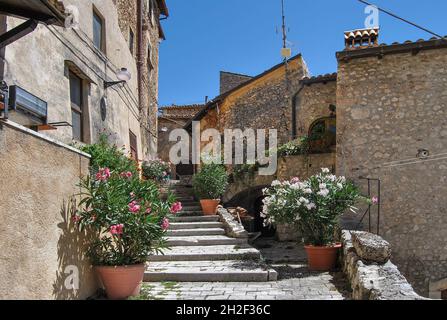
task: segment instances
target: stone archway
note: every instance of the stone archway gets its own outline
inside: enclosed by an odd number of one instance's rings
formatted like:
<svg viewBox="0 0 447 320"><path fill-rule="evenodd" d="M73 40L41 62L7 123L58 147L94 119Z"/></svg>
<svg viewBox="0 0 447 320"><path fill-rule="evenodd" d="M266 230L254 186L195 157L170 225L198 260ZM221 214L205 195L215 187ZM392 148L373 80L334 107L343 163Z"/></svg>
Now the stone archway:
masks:
<svg viewBox="0 0 447 320"><path fill-rule="evenodd" d="M275 233L275 229L270 227L264 227L263 224L264 220L261 216L262 208L262 201L264 197L262 190L271 184L267 184L265 185L260 185L248 188L232 196L232 198L225 203L225 207L241 207L247 210L253 219L251 229L252 232L261 232L265 236L273 236Z"/></svg>
<svg viewBox="0 0 447 320"><path fill-rule="evenodd" d="M447 300L447 278L444 279L439 281L433 282L430 283L429 290L429 297L433 299L438 299Z"/></svg>

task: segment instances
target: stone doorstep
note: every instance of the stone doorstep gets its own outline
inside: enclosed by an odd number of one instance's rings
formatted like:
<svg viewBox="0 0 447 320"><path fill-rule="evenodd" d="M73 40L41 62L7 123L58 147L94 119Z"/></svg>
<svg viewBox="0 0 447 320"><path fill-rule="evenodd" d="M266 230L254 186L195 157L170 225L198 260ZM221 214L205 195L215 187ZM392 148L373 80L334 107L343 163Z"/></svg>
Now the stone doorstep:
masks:
<svg viewBox="0 0 447 320"><path fill-rule="evenodd" d="M148 260L149 262L172 261L192 261L225 260L259 260L261 256L259 251L249 246L221 245L216 246L178 246L165 251L164 255L151 255Z"/></svg>
<svg viewBox="0 0 447 320"><path fill-rule="evenodd" d="M148 264L144 277L145 282L175 281L180 282L264 282L277 280L277 274L275 270L271 269L267 269L258 263L254 262L247 263L242 261L229 260L227 261L196 261L162 262L153 262Z"/></svg>
<svg viewBox="0 0 447 320"><path fill-rule="evenodd" d="M177 223L179 222L175 222L170 224L170 230L174 230L195 229L203 229L222 228L223 230L224 226L223 223L219 222L183 222Z"/></svg>
<svg viewBox="0 0 447 320"><path fill-rule="evenodd" d="M217 216L192 216L176 217L171 220L176 223L179 222L203 222L218 222L219 220L219 216L215 215Z"/></svg>
<svg viewBox="0 0 447 320"><path fill-rule="evenodd" d="M175 237L167 238L167 245L171 247L176 246L205 246L226 245L242 245L247 244L247 239L238 239L220 235L212 236L195 236Z"/></svg>
<svg viewBox="0 0 447 320"><path fill-rule="evenodd" d="M181 212L186 211L202 211L202 209L200 205L196 205L198 206L181 206L183 207Z"/></svg>
<svg viewBox="0 0 447 320"><path fill-rule="evenodd" d="M222 228L204 228L200 229L190 229L172 230L168 230L167 232L167 236L169 237L184 236L191 236L212 235L224 235L226 234L224 229Z"/></svg>

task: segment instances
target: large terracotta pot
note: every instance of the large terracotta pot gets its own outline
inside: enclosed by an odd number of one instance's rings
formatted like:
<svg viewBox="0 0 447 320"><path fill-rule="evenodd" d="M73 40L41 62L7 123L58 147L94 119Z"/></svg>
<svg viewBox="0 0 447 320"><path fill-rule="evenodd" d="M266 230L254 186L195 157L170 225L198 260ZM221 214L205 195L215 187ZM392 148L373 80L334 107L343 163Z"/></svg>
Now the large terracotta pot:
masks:
<svg viewBox="0 0 447 320"><path fill-rule="evenodd" d="M138 296L140 293L141 286L143 279L145 268L145 264L139 265L110 267L106 266L100 266L95 268L96 271L107 293L107 297L111 300L122 300L132 296Z"/></svg>
<svg viewBox="0 0 447 320"><path fill-rule="evenodd" d="M218 199L213 199L215 200L209 199L203 199L205 200L200 200L201 205L204 215L215 215L216 213L217 208L220 203L220 200Z"/></svg>
<svg viewBox="0 0 447 320"><path fill-rule="evenodd" d="M338 251L343 246L340 244L336 244L332 246L319 247L310 245L305 247L306 252L308 257L308 266L310 270L315 271L329 271L335 268L337 260Z"/></svg>

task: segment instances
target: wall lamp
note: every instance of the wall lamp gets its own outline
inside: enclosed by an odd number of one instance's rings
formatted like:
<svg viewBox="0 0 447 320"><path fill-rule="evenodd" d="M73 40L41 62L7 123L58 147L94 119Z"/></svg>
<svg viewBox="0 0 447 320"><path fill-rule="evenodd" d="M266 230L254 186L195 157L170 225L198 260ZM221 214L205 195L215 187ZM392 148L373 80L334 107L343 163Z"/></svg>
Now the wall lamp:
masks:
<svg viewBox="0 0 447 320"><path fill-rule="evenodd" d="M121 68L116 74L116 75L119 80L119 81L108 82L104 82L104 89L106 89L115 85L121 84L130 81L131 77L131 73L126 69L128 68Z"/></svg>

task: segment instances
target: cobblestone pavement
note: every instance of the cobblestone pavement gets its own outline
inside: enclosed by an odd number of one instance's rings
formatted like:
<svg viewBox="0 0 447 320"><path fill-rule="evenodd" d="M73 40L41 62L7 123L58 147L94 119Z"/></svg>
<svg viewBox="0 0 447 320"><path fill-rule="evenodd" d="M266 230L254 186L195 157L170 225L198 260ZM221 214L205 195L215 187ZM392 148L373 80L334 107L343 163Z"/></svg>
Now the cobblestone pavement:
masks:
<svg viewBox="0 0 447 320"><path fill-rule="evenodd" d="M151 300L343 300L349 298L349 292L347 289L346 282L341 273L317 273L309 272L305 266L299 265L290 265L286 266L273 266L279 272L280 280L272 282L261 282L213 283L209 282L203 283L193 283L189 282L181 283L170 282L162 283L149 283L144 285L140 299Z"/></svg>
<svg viewBox="0 0 447 320"><path fill-rule="evenodd" d="M342 272L321 273L308 271L306 263L306 257L303 246L292 242L280 243L270 239L259 239L253 245L261 251L265 259L278 273L278 281L264 282L231 282L227 283L205 282L182 282L148 283L144 285L140 299L151 300L342 300L351 298L348 284Z"/></svg>

